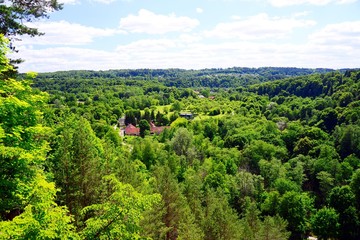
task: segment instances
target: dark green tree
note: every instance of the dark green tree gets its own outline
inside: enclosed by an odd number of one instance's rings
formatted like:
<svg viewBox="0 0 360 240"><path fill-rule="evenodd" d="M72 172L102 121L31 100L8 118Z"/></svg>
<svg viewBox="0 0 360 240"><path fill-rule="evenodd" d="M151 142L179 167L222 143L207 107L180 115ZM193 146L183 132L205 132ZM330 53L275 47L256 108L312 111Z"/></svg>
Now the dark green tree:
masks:
<svg viewBox="0 0 360 240"><path fill-rule="evenodd" d="M155 119L153 117L152 119L151 113L149 109L150 108L145 108L144 113L142 117L142 119L144 119L148 121L149 122Z"/></svg>
<svg viewBox="0 0 360 240"><path fill-rule="evenodd" d="M294 152L298 154L307 155L309 151L310 151L313 146L313 141L311 140L306 136L306 137L299 139L299 141L297 141L295 146L294 148Z"/></svg>
<svg viewBox="0 0 360 240"><path fill-rule="evenodd" d="M202 229L203 227L205 234L205 240L223 240L240 239L241 233L239 230L241 225L237 215L235 211L229 206L228 202L223 193L220 189L216 190L212 189L207 192L205 199L205 216Z"/></svg>
<svg viewBox="0 0 360 240"><path fill-rule="evenodd" d="M323 121L320 124L320 125L324 130L328 132L332 132L337 124L338 120L338 115L337 111L332 108L327 108L321 111L320 119Z"/></svg>
<svg viewBox="0 0 360 240"><path fill-rule="evenodd" d="M36 19L48 17L48 12L55 11L62 9L62 4L59 4L57 0L34 0L30 1L14 0L9 0L10 4L0 4L0 33L8 37L12 37L18 35L24 35L24 34L32 36L41 35L36 28L29 27L24 23L33 21Z"/></svg>
<svg viewBox="0 0 360 240"><path fill-rule="evenodd" d="M355 206L355 195L351 190L350 186L346 185L340 187L336 187L331 190L328 198L329 206L335 209L339 214L339 221L340 225L339 234L339 238L344 239L359 239L359 221L357 213Z"/></svg>
<svg viewBox="0 0 360 240"><path fill-rule="evenodd" d="M148 169L155 164L157 154L156 153L157 150L154 149L156 149L156 145L152 143L149 139L145 139L145 140L142 153L142 161L146 166Z"/></svg>
<svg viewBox="0 0 360 240"><path fill-rule="evenodd" d="M102 169L103 150L101 142L95 135L88 121L83 118L77 119L73 117L68 119L59 133L58 139L56 141L58 145L54 147L55 149L52 168L57 186L61 188L59 195L60 202L68 206L70 213L76 216L77 224L80 224L80 213L83 208L97 202L100 182L104 169Z"/></svg>
<svg viewBox="0 0 360 240"><path fill-rule="evenodd" d="M353 173L353 174L350 185L352 190L355 195L356 202L358 211L360 211L360 168Z"/></svg>
<svg viewBox="0 0 360 240"><path fill-rule="evenodd" d="M337 238L340 225L339 222L339 215L333 208L329 208L325 207L316 212L316 214L312 216L311 221L312 229L315 235L320 239L332 239Z"/></svg>
<svg viewBox="0 0 360 240"><path fill-rule="evenodd" d="M150 134L150 125L148 121L144 119L142 119L141 121L140 119L139 125L140 131L140 135L143 139L145 136L146 135Z"/></svg>
<svg viewBox="0 0 360 240"><path fill-rule="evenodd" d="M351 189L347 184L346 186L336 187L331 190L329 194L329 199L328 197L329 205L332 207L340 213L343 213L348 207L353 206L354 206L355 200L355 196Z"/></svg>
<svg viewBox="0 0 360 240"><path fill-rule="evenodd" d="M135 126L136 126L137 122L138 121L140 120L137 115L136 111L133 110L129 110L125 112L125 125L131 124Z"/></svg>
<svg viewBox="0 0 360 240"><path fill-rule="evenodd" d="M313 201L307 194L291 191L287 192L281 197L279 207L279 215L288 221L288 228L292 233L292 237L297 239L306 232L308 224L307 225L308 220L307 217L313 208Z"/></svg>
<svg viewBox="0 0 360 240"><path fill-rule="evenodd" d="M57 0L33 0L29 1L19 0L8 0L7 4L3 4L4 1L0 1L0 34L1 34L8 38L12 42L9 44L11 51L18 51L13 44L14 41L19 40L17 37L19 35L29 35L32 37L44 34L40 33L37 28L30 27L25 23L31 22L37 19L50 17L48 15L49 12L56 11L62 9L62 4L59 4ZM11 64L15 67L7 70L6 75L14 77L17 72L17 68L15 65L20 63L24 60L20 59L11 59Z"/></svg>
<svg viewBox="0 0 360 240"><path fill-rule="evenodd" d="M155 168L154 173L156 180L154 187L158 193L160 193L162 197L162 202L156 206L154 208L147 217L149 219L145 219L147 222L151 219L151 221L152 222L145 227L145 232L150 236L156 239L174 240L179 239L193 239L198 240L203 239L203 233L198 225L195 221L195 218L188 205L186 199L180 191L179 185L170 170L168 166L159 166Z"/></svg>
<svg viewBox="0 0 360 240"><path fill-rule="evenodd" d="M288 239L291 233L286 230L287 225L286 221L277 215L275 216L266 216L262 222L260 216L260 211L258 210L255 202L249 202L252 201L248 198L245 198L245 207L244 216L241 220L241 228L242 236L238 239L245 240L250 240L265 239L263 240L272 239Z"/></svg>
<svg viewBox="0 0 360 240"><path fill-rule="evenodd" d="M181 111L181 103L179 101L175 101L171 106L171 110L174 111L179 111L177 112Z"/></svg>
<svg viewBox="0 0 360 240"><path fill-rule="evenodd" d="M356 125L345 125L347 126L336 127L334 134L336 141L338 150L341 157L344 158L348 156L353 153L359 158L360 156L360 127Z"/></svg>

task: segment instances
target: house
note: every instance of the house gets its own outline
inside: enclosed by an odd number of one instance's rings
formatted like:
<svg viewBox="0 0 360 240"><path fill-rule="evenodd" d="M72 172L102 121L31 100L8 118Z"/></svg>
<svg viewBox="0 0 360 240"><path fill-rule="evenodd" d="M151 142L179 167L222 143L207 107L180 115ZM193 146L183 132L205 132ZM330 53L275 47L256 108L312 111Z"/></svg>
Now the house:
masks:
<svg viewBox="0 0 360 240"><path fill-rule="evenodd" d="M194 118L194 115L191 113L180 113L180 117L181 117L185 118L189 120Z"/></svg>
<svg viewBox="0 0 360 240"><path fill-rule="evenodd" d="M156 125L152 122L150 122L150 134L159 134L165 130L163 129L169 128L169 126L163 126L159 127L155 126Z"/></svg>
<svg viewBox="0 0 360 240"><path fill-rule="evenodd" d="M140 128L138 128L131 124L129 124L125 127L124 132L125 135L134 136L139 136L140 134ZM165 129L170 127L168 126L164 126L158 127L152 122L150 122L150 134L160 134Z"/></svg>
<svg viewBox="0 0 360 240"><path fill-rule="evenodd" d="M140 129L131 124L129 124L125 127L124 131L125 135L138 136L140 135Z"/></svg>

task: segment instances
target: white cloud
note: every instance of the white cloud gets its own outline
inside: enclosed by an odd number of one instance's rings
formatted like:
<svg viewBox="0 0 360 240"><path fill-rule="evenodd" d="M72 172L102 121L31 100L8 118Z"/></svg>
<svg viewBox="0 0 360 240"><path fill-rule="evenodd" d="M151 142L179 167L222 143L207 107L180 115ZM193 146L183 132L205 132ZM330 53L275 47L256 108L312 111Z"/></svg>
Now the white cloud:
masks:
<svg viewBox="0 0 360 240"><path fill-rule="evenodd" d="M83 0L83 2L86 1L92 2L96 2L104 4L109 4L120 0ZM81 2L81 0L59 0L60 3L69 4L76 4ZM130 2L133 0L121 0L119 1L126 2Z"/></svg>
<svg viewBox="0 0 360 240"><path fill-rule="evenodd" d="M201 41L203 38L197 34L182 34L179 36L179 40L184 43L192 43Z"/></svg>
<svg viewBox="0 0 360 240"><path fill-rule="evenodd" d="M344 22L335 24L331 24L327 25L319 31L310 35L308 40L312 43L322 45L338 46L340 45L345 47L356 48L360 48L360 21L355 21L351 22Z"/></svg>
<svg viewBox="0 0 360 240"><path fill-rule="evenodd" d="M276 39L285 37L288 33L292 32L296 28L300 28L312 26L316 24L316 21L309 20L299 19L295 17L290 18L270 17L265 13L260 14L243 19L237 16L232 17L233 21L225 23L219 23L213 30L205 32L205 36L209 37L224 38L222 39L233 38L237 38L243 40L251 40L260 39L277 38Z"/></svg>
<svg viewBox="0 0 360 240"><path fill-rule="evenodd" d="M116 66L112 65L115 56L110 52L89 49L66 47L55 47L57 48L35 49L21 49L21 56L27 61L19 66L20 71L24 72L31 71L43 72L63 70L85 69L90 70L95 69L93 70L107 69ZM96 58L96 61L93 60Z"/></svg>
<svg viewBox="0 0 360 240"><path fill-rule="evenodd" d="M24 37L20 45L28 44L39 45L80 45L89 43L93 42L94 38L101 37L111 36L119 32L113 29L104 29L86 26L80 25L81 24L70 23L66 21L59 21L57 22L44 22L28 23L27 26L38 28L40 32L45 32L44 36L37 37L35 41L29 37Z"/></svg>
<svg viewBox="0 0 360 240"><path fill-rule="evenodd" d="M168 39L144 39L146 40L142 40L136 41L126 45L121 45L117 47L116 51L123 53L126 52L134 52L138 50L139 49L141 49L141 51L145 50L153 52L163 51L164 50L168 50L169 48L173 48L177 46L176 42L172 40Z"/></svg>
<svg viewBox="0 0 360 240"><path fill-rule="evenodd" d="M161 34L164 34L170 32L188 32L195 28L195 27L199 25L199 21L188 17L177 17L175 14L165 15L156 14L150 11L142 9L138 13L138 15L130 15L120 20L120 29L133 33Z"/></svg>
<svg viewBox="0 0 360 240"><path fill-rule="evenodd" d="M338 4L348 4L357 2L359 0L339 0L335 2Z"/></svg>
<svg viewBox="0 0 360 240"><path fill-rule="evenodd" d="M90 69L97 70L133 68L175 68L198 69L202 68L244 66L249 67L274 66L290 67L326 67L331 68L360 67L360 48L351 48L351 46L338 44L339 45L323 44L312 41L307 43L297 44L292 43L284 44L271 43L263 41L247 41L237 40L209 43L199 40L191 41L181 37L174 39L165 38L155 39L145 39L121 45L112 51L103 51L72 47L66 47L37 49L25 48L20 50L21 58L27 60L20 67L20 72L34 70L39 72L78 69Z"/></svg>
<svg viewBox="0 0 360 240"><path fill-rule="evenodd" d="M302 17L307 16L311 13L308 11L305 11L301 12L297 12L292 15L292 16L296 18L297 17Z"/></svg>
<svg viewBox="0 0 360 240"><path fill-rule="evenodd" d="M80 2L80 0L59 0L59 3L66 4L76 4Z"/></svg>
<svg viewBox="0 0 360 240"><path fill-rule="evenodd" d="M25 59L25 63L20 65L20 72L34 70L39 72L78 69L89 69L98 70L132 68L178 68L197 69L204 68L242 66L249 67L276 66L347 68L360 67L360 21L346 22L317 27L319 31L312 33L305 42L284 43L284 38L279 43L278 39L287 37L291 33L298 29L312 26L317 23L303 18L308 12L295 13L287 17L272 17L264 13L245 18L238 16L234 16L231 21L219 24L210 31L198 33L185 31L195 27L198 22L192 23L193 19L171 15L157 15L146 10L141 10L137 16L130 15L122 20L123 25L122 29L128 32L151 33L168 33L174 27L179 33L171 38L164 36L138 40L119 45L111 51L107 51L87 49L82 45L90 43L98 38L112 36L121 32L117 29L103 29L74 24L65 21L32 23L34 27L38 27L47 35L30 40L26 38L19 48L20 52L17 57ZM149 25L145 25L146 20L150 21ZM52 47L44 46L49 43ZM63 45L60 47L53 47L57 45ZM179 23L185 23L184 27ZM44 44L40 47L36 45ZM161 25L162 20L165 24Z"/></svg>
<svg viewBox="0 0 360 240"><path fill-rule="evenodd" d="M331 3L340 4L349 4L355 2L359 0L268 0L268 2L272 5L276 7L283 7L297 5L308 4L312 5L323 6Z"/></svg>
<svg viewBox="0 0 360 240"><path fill-rule="evenodd" d="M101 3L105 4L109 4L116 1L117 0L92 0L92 1Z"/></svg>
<svg viewBox="0 0 360 240"><path fill-rule="evenodd" d="M199 13L203 13L204 10L201 8L196 8L196 12Z"/></svg>

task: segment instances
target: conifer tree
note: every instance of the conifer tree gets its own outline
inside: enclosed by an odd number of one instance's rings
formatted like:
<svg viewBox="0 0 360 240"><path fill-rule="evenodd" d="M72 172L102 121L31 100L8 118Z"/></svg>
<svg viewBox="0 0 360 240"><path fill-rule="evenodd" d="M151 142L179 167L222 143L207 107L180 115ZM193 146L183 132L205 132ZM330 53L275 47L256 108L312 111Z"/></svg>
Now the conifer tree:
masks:
<svg viewBox="0 0 360 240"><path fill-rule="evenodd" d="M59 197L60 202L68 206L70 213L76 216L77 224L80 224L80 211L85 207L97 202L98 198L99 186L101 180L102 174L103 149L100 141L95 135L88 121L84 118L76 119L72 116L64 125L58 136L58 145L54 154L53 163L53 171L57 185L61 190Z"/></svg>

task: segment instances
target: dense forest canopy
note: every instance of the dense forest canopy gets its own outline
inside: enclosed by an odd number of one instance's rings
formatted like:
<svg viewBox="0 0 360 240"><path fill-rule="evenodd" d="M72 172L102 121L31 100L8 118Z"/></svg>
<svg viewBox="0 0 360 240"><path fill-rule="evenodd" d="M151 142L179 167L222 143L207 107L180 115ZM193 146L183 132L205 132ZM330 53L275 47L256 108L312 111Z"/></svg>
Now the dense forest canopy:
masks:
<svg viewBox="0 0 360 240"><path fill-rule="evenodd" d="M42 80L55 79L64 81L68 81L72 79L102 79L117 81L128 79L139 80L147 80L152 81L156 80L166 86L185 87L219 87L223 88L243 86L251 84L274 80L281 79L288 77L307 75L317 73L327 73L335 70L320 68L315 69L301 68L292 68L266 67L256 68L235 67L223 69L221 68L211 69L194 70L174 69L141 69L133 70L129 69L121 70L93 71L88 70L56 72L52 73L40 73L37 79ZM346 69L342 69L341 72L347 71Z"/></svg>

